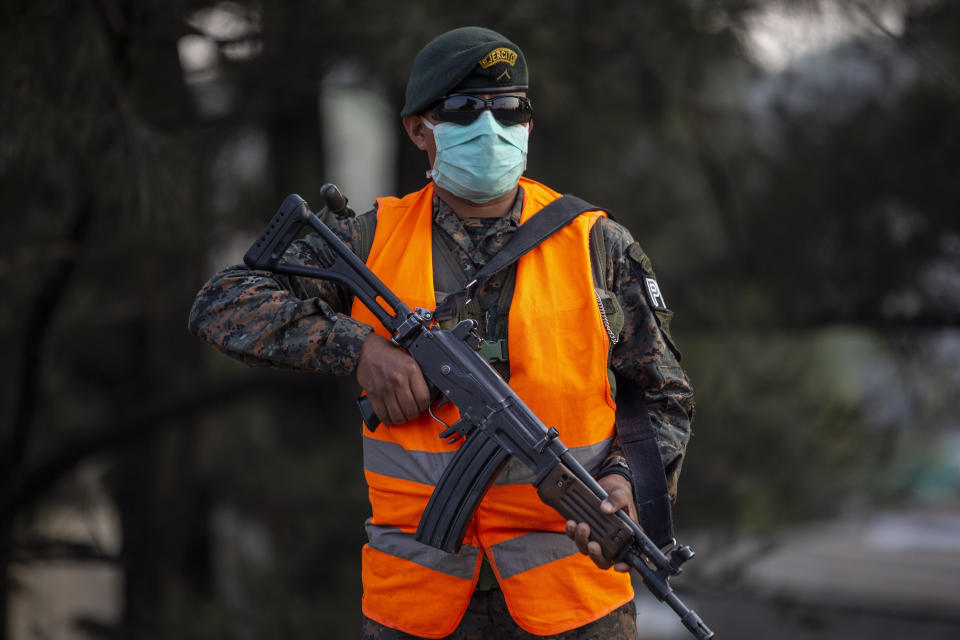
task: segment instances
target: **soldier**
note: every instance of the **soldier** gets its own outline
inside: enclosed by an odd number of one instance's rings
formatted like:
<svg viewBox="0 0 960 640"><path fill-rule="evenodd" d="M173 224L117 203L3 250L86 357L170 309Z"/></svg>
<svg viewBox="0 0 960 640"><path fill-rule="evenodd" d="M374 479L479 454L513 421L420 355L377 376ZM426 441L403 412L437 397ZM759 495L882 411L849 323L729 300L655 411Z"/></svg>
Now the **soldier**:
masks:
<svg viewBox="0 0 960 640"><path fill-rule="evenodd" d="M412 534L449 455L458 445L437 439L438 426L426 412L432 401L416 361L390 341L371 313L336 283L273 275L236 266L217 273L199 292L189 319L191 332L245 362L356 376L385 427L363 433L365 470L373 516L367 523L368 542L363 549L363 638L632 638L636 637L636 617L626 564L611 568L583 523L567 522L540 502L523 469L508 462L478 507L458 554L448 554L416 542ZM622 508L637 520L633 481L637 474L625 458L614 426L617 387L636 386L654 430L663 466L656 469L674 497L693 412L693 393L669 334L669 313L648 259L628 231L599 211L585 211L518 261L481 284L468 304L443 321L449 326L464 318L475 318L484 341L481 352L546 424L557 426L565 443L610 495L602 507L609 512ZM448 293L462 289L527 220L560 194L523 176L532 121L526 61L519 47L496 31L467 26L442 34L424 47L414 61L401 114L406 135L429 158L428 185L404 198L378 198L375 209L357 217L325 221L409 307L434 308ZM288 248L285 261L319 267L324 248L317 236L309 236Z"/></svg>

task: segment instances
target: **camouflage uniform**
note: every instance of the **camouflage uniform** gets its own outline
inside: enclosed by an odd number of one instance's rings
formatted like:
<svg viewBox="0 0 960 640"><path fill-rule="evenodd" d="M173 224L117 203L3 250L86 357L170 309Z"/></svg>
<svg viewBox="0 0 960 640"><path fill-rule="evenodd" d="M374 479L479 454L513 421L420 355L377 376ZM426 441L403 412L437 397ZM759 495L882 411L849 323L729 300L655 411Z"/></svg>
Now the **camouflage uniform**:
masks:
<svg viewBox="0 0 960 640"><path fill-rule="evenodd" d="M354 374L364 341L373 329L349 317L353 295L337 283L249 270L240 264L217 273L199 292L190 315L189 330L224 352L253 366L271 366L342 375ZM619 375L637 382L643 390L653 426L657 433L671 496L676 496L677 479L689 436L694 407L692 388L679 363L679 355L669 335L669 311L652 311L642 279L654 276L650 261L625 228L610 219L600 219L590 234L601 233L605 256L601 264L591 242L591 256L598 265L593 274L613 296L618 326L611 328L616 340L610 354L610 367ZM459 268L468 279L505 245L519 225L523 196L521 188L511 211L501 218L461 218L436 195L433 202L434 232L440 234ZM512 621L488 564L484 562L479 584L463 622L450 638L532 638ZM475 318L485 340L504 335L508 309L503 307L501 292L516 274L515 267L501 271L478 289L464 315ZM591 624L553 637L582 640L593 638L635 637L635 614L632 602ZM324 221L346 245L362 254L372 241L363 230L375 226L375 210L366 219L329 217ZM311 266L328 263L329 248L314 234L291 244L284 261ZM386 640L411 637L364 618L363 638ZM602 469L622 454L616 442ZM505 378L509 376L508 363L492 363Z"/></svg>

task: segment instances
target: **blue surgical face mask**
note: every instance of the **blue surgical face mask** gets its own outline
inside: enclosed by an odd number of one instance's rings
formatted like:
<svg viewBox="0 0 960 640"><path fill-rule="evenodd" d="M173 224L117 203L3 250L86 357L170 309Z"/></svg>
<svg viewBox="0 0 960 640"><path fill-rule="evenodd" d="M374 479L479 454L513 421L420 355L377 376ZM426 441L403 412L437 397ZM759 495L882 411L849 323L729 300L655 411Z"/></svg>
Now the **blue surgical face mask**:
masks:
<svg viewBox="0 0 960 640"><path fill-rule="evenodd" d="M497 121L489 110L485 110L474 122L464 125L442 122L434 125L424 118L423 123L433 131L437 151L433 168L430 174L436 185L460 197L476 203L487 202L505 194L515 187L526 166L526 160L529 129L526 124L506 126Z"/></svg>

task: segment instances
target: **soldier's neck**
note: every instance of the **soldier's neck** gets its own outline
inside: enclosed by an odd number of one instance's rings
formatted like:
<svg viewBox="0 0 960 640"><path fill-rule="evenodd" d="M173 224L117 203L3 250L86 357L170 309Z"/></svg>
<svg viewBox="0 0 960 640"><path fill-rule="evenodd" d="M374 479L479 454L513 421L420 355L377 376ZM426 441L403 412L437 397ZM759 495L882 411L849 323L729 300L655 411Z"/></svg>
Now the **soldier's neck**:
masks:
<svg viewBox="0 0 960 640"><path fill-rule="evenodd" d="M509 192L488 202L482 203L477 203L461 198L438 186L434 186L438 197L451 207L460 218L496 218L505 216L512 208L517 195L519 184Z"/></svg>

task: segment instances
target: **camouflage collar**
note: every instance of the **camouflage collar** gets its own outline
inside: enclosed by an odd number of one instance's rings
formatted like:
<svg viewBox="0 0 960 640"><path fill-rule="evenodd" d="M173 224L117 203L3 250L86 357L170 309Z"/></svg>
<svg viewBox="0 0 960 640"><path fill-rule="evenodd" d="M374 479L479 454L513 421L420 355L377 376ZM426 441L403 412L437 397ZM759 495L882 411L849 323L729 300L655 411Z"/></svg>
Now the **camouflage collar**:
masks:
<svg viewBox="0 0 960 640"><path fill-rule="evenodd" d="M446 203L434 193L433 200L433 216L434 224L445 232L470 258L475 264L482 265L491 257L488 253L489 249L499 250L503 242L489 242L489 238L507 239L519 226L524 197L524 190L520 187L512 208L509 213L491 223L490 219L476 218L462 218ZM466 226L481 226L485 227L479 247L474 244L471 235L476 236L467 230Z"/></svg>

